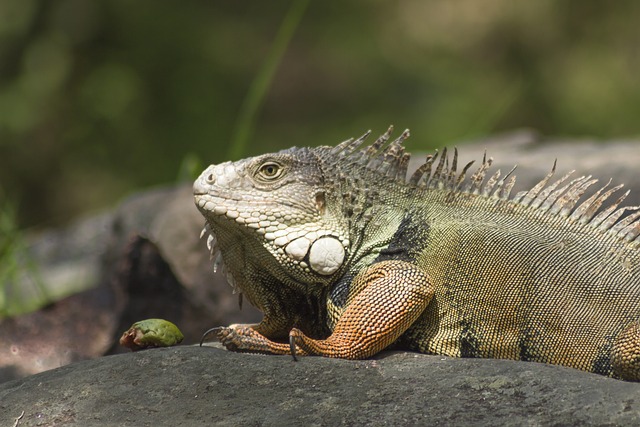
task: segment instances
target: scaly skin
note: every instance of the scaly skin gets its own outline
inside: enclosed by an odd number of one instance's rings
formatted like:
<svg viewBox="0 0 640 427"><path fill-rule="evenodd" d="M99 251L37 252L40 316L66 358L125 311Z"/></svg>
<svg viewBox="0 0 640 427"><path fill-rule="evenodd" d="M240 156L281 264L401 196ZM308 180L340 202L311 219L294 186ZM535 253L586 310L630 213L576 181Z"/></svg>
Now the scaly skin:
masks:
<svg viewBox="0 0 640 427"><path fill-rule="evenodd" d="M452 158L429 156L425 164L407 179L408 155L401 144L409 133L388 144L391 129L370 146L361 148L364 138L346 141L336 147L298 148L208 167L194 184L195 202L206 220L205 231L215 264L224 268L231 284L265 314L258 325L233 325L213 330L228 350L280 354L315 355L353 359L368 358L391 345L427 353L464 357L491 357L552 363L630 380L640 380L640 225L638 208L617 208L624 196L611 204L604 202L622 186L601 189L583 201L582 195L597 181L583 176L567 183L568 175L549 185L553 171L531 190L510 197L515 178L497 173L484 180L492 159L485 159L473 175L465 177L470 164L457 173L457 152Z"/></svg>

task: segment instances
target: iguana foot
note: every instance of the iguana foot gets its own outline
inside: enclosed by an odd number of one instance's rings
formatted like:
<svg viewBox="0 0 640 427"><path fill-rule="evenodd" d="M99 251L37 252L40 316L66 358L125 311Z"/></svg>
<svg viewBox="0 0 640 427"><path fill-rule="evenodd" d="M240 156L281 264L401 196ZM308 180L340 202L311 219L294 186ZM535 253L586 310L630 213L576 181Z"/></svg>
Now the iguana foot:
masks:
<svg viewBox="0 0 640 427"><path fill-rule="evenodd" d="M255 329L258 325L234 324L227 327L218 327L210 329L204 333L200 345L209 334L214 333L217 338L225 348L231 351L260 353L285 355L290 353L290 345L273 341L262 335ZM298 354L306 355L306 351L298 350Z"/></svg>
<svg viewBox="0 0 640 427"><path fill-rule="evenodd" d="M640 324L637 320L627 326L616 338L611 353L611 363L614 373L624 380L633 381L640 381Z"/></svg>
<svg viewBox="0 0 640 427"><path fill-rule="evenodd" d="M293 328L290 333L290 342L305 350L309 354L348 359L364 359L382 351L400 337L419 317L432 299L433 289L428 275L415 265L402 261L383 261L373 265L359 275L353 280L364 281L364 288L347 307L330 336L323 340L317 340L307 337L300 330Z"/></svg>

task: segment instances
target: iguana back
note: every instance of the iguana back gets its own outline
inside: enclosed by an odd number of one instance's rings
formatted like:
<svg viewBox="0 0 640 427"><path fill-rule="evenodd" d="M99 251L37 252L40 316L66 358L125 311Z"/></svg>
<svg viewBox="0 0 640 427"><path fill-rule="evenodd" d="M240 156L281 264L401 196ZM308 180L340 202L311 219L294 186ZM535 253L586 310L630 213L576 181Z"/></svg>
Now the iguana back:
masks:
<svg viewBox="0 0 640 427"><path fill-rule="evenodd" d="M288 150L275 154L209 167L194 184L197 205L207 220L206 230L217 237L217 245L210 239L212 253L219 253L232 283L266 314L260 325L234 325L216 330L218 337L229 349L284 354L289 352L351 358L369 357L390 345L449 356L502 358L552 363L635 380L640 379L639 359L640 277L638 208L618 208L624 196L612 203L606 201L622 187L602 188L586 199L583 194L597 181L585 176L568 182L568 175L549 185L553 171L531 190L509 197L516 178L498 173L484 180L492 160L484 160L473 176L466 177L471 164L457 172L457 155L430 156L417 171L407 178L408 155L401 146L408 133L388 144L389 130L369 147L360 148L367 135L334 147Z"/></svg>
<svg viewBox="0 0 640 427"><path fill-rule="evenodd" d="M605 374L611 374L610 353L615 339L626 326L640 317L640 286L639 251L617 236L576 220L568 227L566 218L558 217L549 221L549 214L504 200L468 200L475 197L460 194L447 200L434 192L424 198L430 207L417 210L419 218L430 218L423 238L412 241L421 248L414 261L431 276L435 293L434 298L421 317L402 338L410 348L425 352L455 356L517 359L565 365Z"/></svg>

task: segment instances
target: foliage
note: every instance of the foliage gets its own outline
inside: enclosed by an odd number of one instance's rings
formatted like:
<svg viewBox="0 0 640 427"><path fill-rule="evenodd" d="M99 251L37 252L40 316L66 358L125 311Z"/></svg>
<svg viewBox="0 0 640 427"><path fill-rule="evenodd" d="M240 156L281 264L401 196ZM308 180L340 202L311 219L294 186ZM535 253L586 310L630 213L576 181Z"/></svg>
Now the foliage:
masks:
<svg viewBox="0 0 640 427"><path fill-rule="evenodd" d="M3 0L0 4L0 184L17 207L17 227L48 226L63 223L83 212L104 208L135 189L187 177L200 167L198 158L207 163L298 145L333 144L370 128L380 133L391 123L412 130L411 148L423 150L517 127L533 127L546 134L608 138L638 136L640 108L640 34L637 30L640 3L629 0L614 2L563 0L516 2L505 0L459 0L451 2L431 0L311 2L304 0L277 2L173 2L106 0ZM237 151L230 151L234 141L249 141Z"/></svg>
<svg viewBox="0 0 640 427"><path fill-rule="evenodd" d="M15 219L15 209L8 203L0 204L0 319L21 313L30 311L50 300L38 272L38 268L30 257L22 232L17 227ZM14 288L16 283L29 284L32 288L28 290ZM31 291L31 295L25 298L26 291Z"/></svg>
<svg viewBox="0 0 640 427"><path fill-rule="evenodd" d="M248 142L253 133L257 114L264 101L265 96L272 82L275 73L290 42L296 28L300 22L308 5L309 0L295 0L284 19L264 64L252 83L241 107L236 126L233 140L229 150L229 158L241 158L245 153Z"/></svg>

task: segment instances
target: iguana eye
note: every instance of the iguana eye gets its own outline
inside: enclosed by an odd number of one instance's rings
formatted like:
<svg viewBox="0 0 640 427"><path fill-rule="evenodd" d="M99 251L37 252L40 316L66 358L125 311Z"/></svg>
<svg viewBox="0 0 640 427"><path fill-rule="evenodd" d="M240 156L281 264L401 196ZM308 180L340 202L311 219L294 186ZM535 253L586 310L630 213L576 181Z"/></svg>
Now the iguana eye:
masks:
<svg viewBox="0 0 640 427"><path fill-rule="evenodd" d="M282 168L278 163L269 162L264 164L260 167L258 171L261 176L266 179L271 180L277 179L282 173Z"/></svg>

